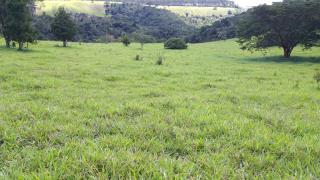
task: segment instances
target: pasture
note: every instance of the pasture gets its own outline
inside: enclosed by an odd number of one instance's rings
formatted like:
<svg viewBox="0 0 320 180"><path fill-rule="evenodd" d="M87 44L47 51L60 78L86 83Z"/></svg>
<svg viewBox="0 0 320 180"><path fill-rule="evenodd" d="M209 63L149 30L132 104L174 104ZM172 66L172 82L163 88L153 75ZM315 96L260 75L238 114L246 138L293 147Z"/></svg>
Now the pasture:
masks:
<svg viewBox="0 0 320 180"><path fill-rule="evenodd" d="M280 58L281 50L274 48L265 57L260 53L251 54L240 50L234 40L190 45L189 50L164 50L162 44L147 44L142 51L139 44L133 44L127 47L117 43L107 44L86 44L70 43L71 47L65 48L55 46L61 42L40 42L24 52L18 52L14 49L0 48L0 179L83 179L144 178L166 179L177 178L245 178L290 179L296 177L304 179L315 179L320 177L320 91L312 77L320 69L320 48L315 48L311 51L295 50L291 60ZM155 65L159 56L164 57L164 65ZM134 60L137 54L143 59L139 61Z"/></svg>

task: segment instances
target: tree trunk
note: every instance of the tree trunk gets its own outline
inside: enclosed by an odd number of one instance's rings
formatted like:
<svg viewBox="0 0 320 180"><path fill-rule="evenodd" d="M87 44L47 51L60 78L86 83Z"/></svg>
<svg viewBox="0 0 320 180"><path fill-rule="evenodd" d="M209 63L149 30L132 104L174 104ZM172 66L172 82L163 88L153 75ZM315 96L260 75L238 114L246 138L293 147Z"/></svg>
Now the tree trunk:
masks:
<svg viewBox="0 0 320 180"><path fill-rule="evenodd" d="M6 47L8 48L12 47L9 45L11 44L11 40L9 38L5 38Z"/></svg>
<svg viewBox="0 0 320 180"><path fill-rule="evenodd" d="M63 47L67 47L67 40L64 40L63 43Z"/></svg>
<svg viewBox="0 0 320 180"><path fill-rule="evenodd" d="M291 56L291 55L293 48L288 47L290 48L287 47L283 47L284 53L284 57L286 58L290 58Z"/></svg>
<svg viewBox="0 0 320 180"><path fill-rule="evenodd" d="M21 51L23 50L23 45L24 43L23 42L19 42L19 45L18 50Z"/></svg>

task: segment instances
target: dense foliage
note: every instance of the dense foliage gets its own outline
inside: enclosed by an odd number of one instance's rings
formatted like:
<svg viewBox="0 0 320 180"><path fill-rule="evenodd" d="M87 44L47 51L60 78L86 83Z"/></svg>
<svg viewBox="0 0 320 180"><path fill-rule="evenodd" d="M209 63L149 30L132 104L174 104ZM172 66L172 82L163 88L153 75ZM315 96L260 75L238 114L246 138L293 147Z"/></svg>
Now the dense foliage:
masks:
<svg viewBox="0 0 320 180"><path fill-rule="evenodd" d="M182 19L175 14L169 11L152 7L143 6L135 4L114 4L106 8L107 16L105 17L100 17L83 14L72 14L72 18L78 28L78 34L72 40L87 42L107 42L121 39L122 34L127 34L130 38L139 42L145 41L148 42L162 42L170 38L175 37L185 38L194 32L195 28L186 24ZM54 38L50 32L50 25L47 25L53 22L53 18L45 14L34 17L33 23L39 33L38 38L42 39L50 40ZM139 33L140 38L136 37Z"/></svg>
<svg viewBox="0 0 320 180"><path fill-rule="evenodd" d="M56 39L59 40L63 41L63 46L66 47L67 45L67 41L72 40L75 35L77 30L76 25L71 17L64 9L65 8L59 8L55 16L51 25L51 30Z"/></svg>
<svg viewBox="0 0 320 180"><path fill-rule="evenodd" d="M10 48L10 42L13 41L18 42L19 46L19 50L22 50L24 43L31 43L35 41L35 32L32 26L32 10L33 4L31 0L0 0L0 12L1 30L6 42L6 46Z"/></svg>
<svg viewBox="0 0 320 180"><path fill-rule="evenodd" d="M144 32L144 34L150 35L155 38L159 41L163 41L169 38L175 37L179 37L183 38L187 36L194 31L194 28L188 25L179 17L175 14L169 11L148 6L144 6L131 4L112 4L107 11L108 15L110 15L112 20L112 25L113 29L118 29L113 33L116 37L124 33L129 34L133 33L137 31Z"/></svg>
<svg viewBox="0 0 320 180"><path fill-rule="evenodd" d="M172 38L168 40L164 43L164 47L167 49L187 49L188 46L187 45L183 39L177 38Z"/></svg>
<svg viewBox="0 0 320 180"><path fill-rule="evenodd" d="M241 17L241 15L237 15L237 16L228 17L219 21L215 22L211 25L202 27L198 30L192 35L188 38L188 41L193 43L208 42L212 41L229 39L237 37L236 36L236 25L235 27L236 22L238 22Z"/></svg>
<svg viewBox="0 0 320 180"><path fill-rule="evenodd" d="M320 38L319 32L320 26L320 1L316 0L286 0L283 2L270 5L264 5L251 9L246 15L238 24L238 28L239 42L243 49L252 51L255 50L262 50L269 47L276 46L283 48L284 53L284 57L290 57L293 50L299 44L308 49L315 45Z"/></svg>
<svg viewBox="0 0 320 180"><path fill-rule="evenodd" d="M71 14L73 20L76 24L78 30L77 34L72 39L76 41L89 42L101 41L105 42L107 41L106 36L111 32L110 30L112 27L110 18L108 18L86 15L88 14L81 14L77 13L75 14ZM51 25L53 21L53 17L46 14L41 14L43 15L35 16L33 20L33 24L35 28L38 32L38 39L45 40L53 40L54 38L53 34L51 32L51 28L50 23Z"/></svg>
<svg viewBox="0 0 320 180"><path fill-rule="evenodd" d="M135 3L153 5L161 5L180 6L188 5L203 6L208 6L231 7L236 7L235 3L233 1L229 0L114 0L112 1L116 1L128 3Z"/></svg>
<svg viewBox="0 0 320 180"><path fill-rule="evenodd" d="M124 46L129 46L131 43L131 41L127 35L123 35L121 38L121 42L122 42Z"/></svg>

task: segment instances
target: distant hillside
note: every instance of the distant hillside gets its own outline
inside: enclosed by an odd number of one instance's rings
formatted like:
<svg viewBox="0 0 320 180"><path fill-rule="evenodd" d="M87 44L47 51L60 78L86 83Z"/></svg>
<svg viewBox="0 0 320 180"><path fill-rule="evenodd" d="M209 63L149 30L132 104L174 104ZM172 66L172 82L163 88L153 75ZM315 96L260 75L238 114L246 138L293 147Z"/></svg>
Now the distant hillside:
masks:
<svg viewBox="0 0 320 180"><path fill-rule="evenodd" d="M236 5L233 1L227 0L111 0L114 1L128 3L134 3L145 4L154 5L173 6L201 6L220 7L236 7Z"/></svg>
<svg viewBox="0 0 320 180"><path fill-rule="evenodd" d="M120 37L125 34L133 39L137 39L138 36L148 36L148 39L153 42L162 42L170 38L175 37L186 38L195 32L195 28L185 23L182 18L167 10L158 8L151 6L145 6L137 4L119 4L113 3L104 11L106 14L102 16L97 16L79 12L80 6L75 6L79 9L73 9L72 15L74 20L78 27L78 36L74 39L75 41L92 42L107 42L119 40ZM53 20L52 14L43 13L39 14L38 12L38 16L34 17L34 25L38 31L38 39L52 40L52 35L50 32L50 25ZM96 4L97 2L92 3Z"/></svg>
<svg viewBox="0 0 320 180"><path fill-rule="evenodd" d="M176 14L182 18L187 24L197 27L205 26L206 25L210 25L214 22L222 19L228 16L233 15L238 13L239 9L230 7L220 7L198 6L187 6L183 5L177 6L168 6L160 5L156 8L165 9L170 11ZM76 13L82 13L101 17L105 17L105 6L104 8L105 1L73 0L46 0L42 1L37 1L37 14L40 15L44 13L49 15L53 15L57 10L61 6L66 8L69 12ZM109 4L114 4L113 2Z"/></svg>

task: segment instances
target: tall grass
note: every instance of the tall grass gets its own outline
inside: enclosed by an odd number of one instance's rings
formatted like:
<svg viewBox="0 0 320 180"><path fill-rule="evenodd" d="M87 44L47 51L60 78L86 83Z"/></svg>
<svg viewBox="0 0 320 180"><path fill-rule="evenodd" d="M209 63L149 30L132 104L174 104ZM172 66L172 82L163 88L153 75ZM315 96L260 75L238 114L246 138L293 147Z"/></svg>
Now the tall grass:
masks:
<svg viewBox="0 0 320 180"><path fill-rule="evenodd" d="M149 179L196 179L200 178L235 179L245 178L252 179L317 179L320 175L320 94L312 75L320 68L319 59L320 53L319 49L304 52L298 48L294 53L293 62L279 58L281 50L271 49L265 58L260 53L252 54L240 51L235 41L223 41L213 43L195 44L185 51L163 50L163 44L151 44L144 47L143 61L136 62L131 59L141 52L137 43L125 49L120 43L100 44L71 43L68 49L54 47L60 42L40 42L25 53L19 53L11 49L0 48L0 179L136 179L140 178ZM155 54L162 50L166 55L165 64L160 68L154 64L156 58ZM299 81L299 88L294 87Z"/></svg>

